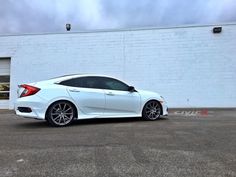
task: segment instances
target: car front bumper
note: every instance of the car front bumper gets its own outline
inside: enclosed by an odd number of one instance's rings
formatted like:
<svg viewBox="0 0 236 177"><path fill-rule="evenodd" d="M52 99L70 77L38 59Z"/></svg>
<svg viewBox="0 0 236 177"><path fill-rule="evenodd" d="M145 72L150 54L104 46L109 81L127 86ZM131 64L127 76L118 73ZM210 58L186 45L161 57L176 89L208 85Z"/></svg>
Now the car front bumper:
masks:
<svg viewBox="0 0 236 177"><path fill-rule="evenodd" d="M168 107L166 103L167 102L160 103L162 104L162 115L167 116L168 114Z"/></svg>

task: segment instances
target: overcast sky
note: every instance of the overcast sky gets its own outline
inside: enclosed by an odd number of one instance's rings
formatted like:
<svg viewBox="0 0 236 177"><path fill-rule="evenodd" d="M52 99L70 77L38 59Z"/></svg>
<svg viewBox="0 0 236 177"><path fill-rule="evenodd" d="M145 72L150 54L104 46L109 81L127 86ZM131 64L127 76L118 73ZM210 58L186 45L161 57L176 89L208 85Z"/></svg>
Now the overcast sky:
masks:
<svg viewBox="0 0 236 177"><path fill-rule="evenodd" d="M57 32L61 32L65 31L65 23L71 23L72 27L72 31L79 31L99 29L133 28L146 27L159 27L174 26L194 24L212 24L236 22L236 0L0 0L0 34L27 33Z"/></svg>

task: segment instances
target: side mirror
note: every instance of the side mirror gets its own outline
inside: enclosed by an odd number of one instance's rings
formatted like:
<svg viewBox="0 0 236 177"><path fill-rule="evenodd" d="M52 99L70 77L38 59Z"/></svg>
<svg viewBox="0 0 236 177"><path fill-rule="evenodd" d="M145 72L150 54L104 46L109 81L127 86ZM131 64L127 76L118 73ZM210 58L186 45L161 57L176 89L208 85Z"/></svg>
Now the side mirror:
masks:
<svg viewBox="0 0 236 177"><path fill-rule="evenodd" d="M128 91L131 92L135 92L136 91L134 87L133 86L129 86Z"/></svg>

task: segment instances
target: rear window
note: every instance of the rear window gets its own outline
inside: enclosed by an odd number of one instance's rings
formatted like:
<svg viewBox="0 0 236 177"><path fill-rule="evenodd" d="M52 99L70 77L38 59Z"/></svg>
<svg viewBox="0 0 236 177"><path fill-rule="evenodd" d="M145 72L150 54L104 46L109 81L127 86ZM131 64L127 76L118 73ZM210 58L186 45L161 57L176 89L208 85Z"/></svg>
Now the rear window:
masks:
<svg viewBox="0 0 236 177"><path fill-rule="evenodd" d="M81 87L82 84L81 83L80 79L76 78L72 79L71 79L60 82L61 86L62 85L74 87Z"/></svg>
<svg viewBox="0 0 236 177"><path fill-rule="evenodd" d="M100 88L99 85L99 83L97 77L78 77L80 78L75 78L67 80L60 82L61 85L69 86L74 87L92 88Z"/></svg>

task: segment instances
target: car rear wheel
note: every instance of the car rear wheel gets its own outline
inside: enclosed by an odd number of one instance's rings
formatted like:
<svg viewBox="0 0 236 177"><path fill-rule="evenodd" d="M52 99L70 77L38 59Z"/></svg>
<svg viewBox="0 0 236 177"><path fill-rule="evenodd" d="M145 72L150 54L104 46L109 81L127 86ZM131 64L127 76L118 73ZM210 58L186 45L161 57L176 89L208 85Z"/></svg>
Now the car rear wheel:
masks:
<svg viewBox="0 0 236 177"><path fill-rule="evenodd" d="M161 106L159 102L155 100L150 100L152 101L147 102L144 107L142 113L142 117L147 120L155 120L159 118L160 118L161 112Z"/></svg>
<svg viewBox="0 0 236 177"><path fill-rule="evenodd" d="M74 106L69 102L63 101L59 101L54 103L53 103L50 107L47 114L47 121L53 126L57 126L57 127L61 126L65 126L70 124L73 120L75 116L75 111Z"/></svg>

